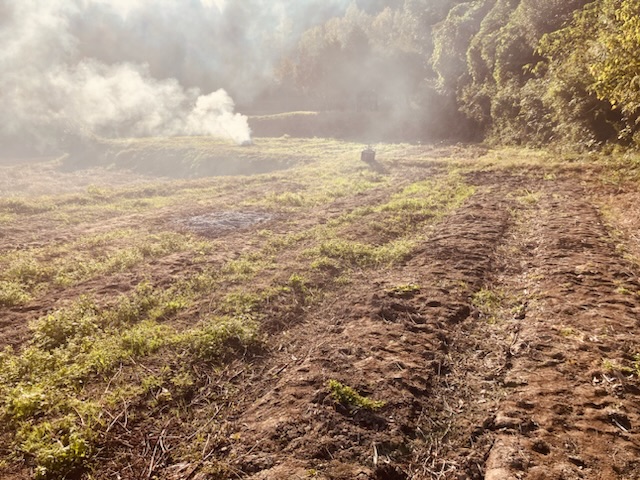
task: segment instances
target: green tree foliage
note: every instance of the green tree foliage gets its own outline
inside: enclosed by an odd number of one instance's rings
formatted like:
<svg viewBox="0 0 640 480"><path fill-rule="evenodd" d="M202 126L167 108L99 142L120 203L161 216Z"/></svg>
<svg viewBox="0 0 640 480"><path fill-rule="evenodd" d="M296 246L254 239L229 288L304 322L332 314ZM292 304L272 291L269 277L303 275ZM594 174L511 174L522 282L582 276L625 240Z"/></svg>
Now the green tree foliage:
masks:
<svg viewBox="0 0 640 480"><path fill-rule="evenodd" d="M640 145L640 135L637 130L640 114L640 27L640 4L634 0L599 0L587 5L576 13L571 23L559 30L546 34L540 42L539 51L547 57L547 69L546 76L553 87L553 95L549 95L549 104L560 103L556 110L565 112L559 119L559 126L568 131L581 129L583 137L591 137L595 142L618 141ZM571 94L571 101L562 101L562 97ZM566 139L574 140L571 135L563 132Z"/></svg>
<svg viewBox="0 0 640 480"><path fill-rule="evenodd" d="M625 114L635 117L640 109L640 3L635 0L614 1L609 0L603 3L598 32L598 36L595 48L595 61L589 66L595 81L592 87L599 98L609 101L613 107L618 108Z"/></svg>
<svg viewBox="0 0 640 480"><path fill-rule="evenodd" d="M354 2L344 15L305 32L295 51L280 64L279 77L282 83L318 100L321 107L333 109L354 106L361 91L369 91L390 104L408 109L414 118L421 118L421 127L433 135L476 133L498 143L533 144L564 143L576 148L589 148L612 141L640 142L640 54L640 2L636 0L526 0L406 0L376 3L376 8L361 10Z"/></svg>
<svg viewBox="0 0 640 480"><path fill-rule="evenodd" d="M485 135L500 143L546 143L552 135L551 113L541 100L547 87L546 82L532 74L531 67L541 60L535 49L541 37L548 31L560 27L585 0L564 1L546 0L485 0L477 12L482 16L477 30L468 43L466 54L467 72L466 81L459 87L458 96L461 109L479 125Z"/></svg>

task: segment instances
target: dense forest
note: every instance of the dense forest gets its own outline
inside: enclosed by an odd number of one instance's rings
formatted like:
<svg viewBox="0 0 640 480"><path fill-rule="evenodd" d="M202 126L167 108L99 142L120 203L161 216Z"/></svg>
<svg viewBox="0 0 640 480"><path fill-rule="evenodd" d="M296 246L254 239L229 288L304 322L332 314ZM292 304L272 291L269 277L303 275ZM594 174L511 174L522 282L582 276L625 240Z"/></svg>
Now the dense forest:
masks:
<svg viewBox="0 0 640 480"><path fill-rule="evenodd" d="M640 109L640 2L636 0L479 0L465 2L453 0L406 0L398 1L352 3L345 14L305 31L294 49L275 68L281 96L311 109L375 111L394 119L411 119L425 139L487 140L503 144L546 145L550 143L588 150L605 145L637 146L640 142L638 127Z"/></svg>

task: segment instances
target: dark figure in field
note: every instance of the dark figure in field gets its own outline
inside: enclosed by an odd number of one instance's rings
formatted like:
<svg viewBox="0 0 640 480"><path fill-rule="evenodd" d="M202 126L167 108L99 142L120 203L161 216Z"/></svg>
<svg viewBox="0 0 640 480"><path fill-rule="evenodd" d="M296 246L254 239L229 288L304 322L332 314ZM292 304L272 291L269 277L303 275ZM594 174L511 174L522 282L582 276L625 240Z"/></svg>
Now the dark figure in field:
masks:
<svg viewBox="0 0 640 480"><path fill-rule="evenodd" d="M376 151L369 145L366 149L362 150L361 155L361 160L366 163L372 168L376 171L383 173L385 168L376 160Z"/></svg>

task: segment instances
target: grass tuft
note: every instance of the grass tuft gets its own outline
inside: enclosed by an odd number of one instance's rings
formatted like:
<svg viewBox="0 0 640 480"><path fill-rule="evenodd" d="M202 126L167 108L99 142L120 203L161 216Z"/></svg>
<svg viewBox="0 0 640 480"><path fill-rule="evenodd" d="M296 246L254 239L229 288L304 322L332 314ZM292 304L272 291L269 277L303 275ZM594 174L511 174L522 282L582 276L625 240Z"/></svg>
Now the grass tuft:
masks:
<svg viewBox="0 0 640 480"><path fill-rule="evenodd" d="M356 390L334 379L330 379L328 382L328 388L333 399L340 404L352 410L362 409L374 411L383 408L386 404L386 402L373 400L358 394Z"/></svg>
<svg viewBox="0 0 640 480"><path fill-rule="evenodd" d="M318 247L309 250L305 253L314 259L314 261L318 266L332 263L322 258L329 259L339 260L344 267L374 267L387 266L399 263L408 258L413 250L415 242L409 239L401 239L379 246L366 244L359 242L340 239L332 239L321 243Z"/></svg>
<svg viewBox="0 0 640 480"><path fill-rule="evenodd" d="M218 361L233 353L245 352L260 345L257 323L248 315L231 317L213 317L206 320L203 326L178 336L177 341L182 344L188 353L201 361L207 362Z"/></svg>
<svg viewBox="0 0 640 480"><path fill-rule="evenodd" d="M0 280L0 307L12 307L25 304L33 298L25 291L24 287L21 283L13 281L8 281Z"/></svg>

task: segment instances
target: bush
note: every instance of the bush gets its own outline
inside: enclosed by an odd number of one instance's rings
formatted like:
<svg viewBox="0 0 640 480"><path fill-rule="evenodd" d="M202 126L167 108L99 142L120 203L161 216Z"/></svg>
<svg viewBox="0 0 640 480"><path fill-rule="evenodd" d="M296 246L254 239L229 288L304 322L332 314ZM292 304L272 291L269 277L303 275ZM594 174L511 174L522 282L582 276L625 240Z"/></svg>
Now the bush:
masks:
<svg viewBox="0 0 640 480"><path fill-rule="evenodd" d="M0 281L0 307L11 307L25 304L27 302L31 299L30 295L24 291L24 287L19 283L12 281Z"/></svg>

